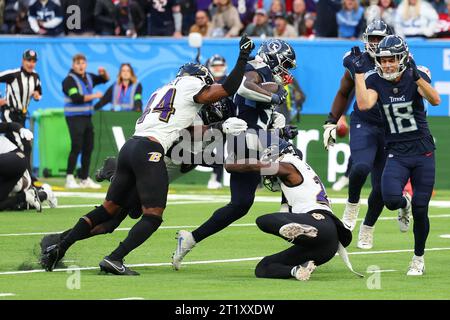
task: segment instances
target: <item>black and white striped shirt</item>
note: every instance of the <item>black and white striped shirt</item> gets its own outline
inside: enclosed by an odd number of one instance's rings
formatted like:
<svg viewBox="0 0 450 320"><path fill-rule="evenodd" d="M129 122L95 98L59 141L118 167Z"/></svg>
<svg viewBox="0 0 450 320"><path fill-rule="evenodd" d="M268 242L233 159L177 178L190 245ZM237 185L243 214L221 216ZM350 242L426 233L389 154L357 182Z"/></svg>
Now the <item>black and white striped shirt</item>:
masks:
<svg viewBox="0 0 450 320"><path fill-rule="evenodd" d="M39 76L36 72L29 73L22 68L16 68L18 69L7 70L0 73L0 83L6 83L6 95L7 105L1 108L5 109L3 115L6 121L10 122L15 120L13 119L8 119L10 113L20 116L25 117L34 91L37 91L42 94L41 84Z"/></svg>

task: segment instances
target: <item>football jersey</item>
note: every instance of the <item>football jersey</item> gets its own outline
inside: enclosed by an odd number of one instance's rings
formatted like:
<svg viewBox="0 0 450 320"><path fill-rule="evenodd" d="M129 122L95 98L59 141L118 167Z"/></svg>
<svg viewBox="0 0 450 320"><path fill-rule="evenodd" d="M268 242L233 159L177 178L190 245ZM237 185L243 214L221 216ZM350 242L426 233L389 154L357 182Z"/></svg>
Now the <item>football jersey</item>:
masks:
<svg viewBox="0 0 450 320"><path fill-rule="evenodd" d="M233 100L236 107L236 116L241 119L247 122L248 128L267 130L273 111L272 105L269 103L255 101L247 99L236 93ZM246 66L245 72L256 71L262 79L262 82L274 82L273 75L269 67L262 61L256 59L248 62Z"/></svg>
<svg viewBox="0 0 450 320"><path fill-rule="evenodd" d="M300 185L292 187L286 186L281 180L280 182L283 193L292 209L292 213L307 213L314 210L326 210L332 212L326 191L320 179L313 169L305 162L298 157L290 154L287 154L282 156L279 162L284 163L289 163L293 165L303 177L303 181Z"/></svg>
<svg viewBox="0 0 450 320"><path fill-rule="evenodd" d="M363 111L359 110L355 99L353 106L353 112L352 117L356 117L361 120L366 121L373 124L382 125L383 123L382 116L378 107L374 106L373 108L368 111ZM353 58L350 51L344 55L343 61L343 65L349 72L352 78L355 79L355 72L352 60ZM362 57L364 72L368 72L375 69L375 62L367 52L363 52Z"/></svg>
<svg viewBox="0 0 450 320"><path fill-rule="evenodd" d="M374 71L365 74L367 88L375 90L378 94L378 103L382 112L385 124L385 138L387 146L387 150L391 153L403 156L408 155L420 154L431 151L435 149L433 140L428 125L426 118L426 111L423 98L418 91L418 87L413 78L411 69L407 69L402 75L399 82L389 81L381 77ZM430 84L431 80L427 74L419 69L420 76Z"/></svg>
<svg viewBox="0 0 450 320"><path fill-rule="evenodd" d="M196 94L199 93L202 88L206 86L202 80L192 76L179 77L161 88L156 90L148 101L147 106L141 117L136 122L135 131L134 136L151 136L157 139L163 147L166 152L180 136L180 131L188 127L193 123L198 111L203 105L199 103L196 103L193 99Z"/></svg>

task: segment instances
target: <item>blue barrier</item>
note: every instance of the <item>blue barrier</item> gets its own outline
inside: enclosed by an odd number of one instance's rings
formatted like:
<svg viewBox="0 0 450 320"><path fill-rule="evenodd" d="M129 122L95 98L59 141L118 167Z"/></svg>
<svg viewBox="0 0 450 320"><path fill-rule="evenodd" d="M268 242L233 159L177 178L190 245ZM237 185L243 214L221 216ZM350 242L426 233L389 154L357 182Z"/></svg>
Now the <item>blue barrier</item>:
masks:
<svg viewBox="0 0 450 320"><path fill-rule="evenodd" d="M196 50L188 46L187 38L180 39L164 38L140 38L136 39L116 38L76 38L0 37L0 71L20 66L22 52L29 47L38 52L39 58L36 70L40 74L43 85L43 99L39 102L32 102L30 109L31 113L38 108L49 108L62 107L63 101L61 83L70 69L73 55L81 51L88 57L88 71L97 72L98 67L104 66L108 71L112 80L107 84L98 86L97 91L104 91L115 79L121 62L129 62L135 68L138 78L142 83L144 90L143 99L146 100L154 90L174 78L179 66L186 62L195 60ZM331 40L288 40L296 50L298 66L293 72L308 97L302 109L304 114L327 114L329 110L344 70L342 66L342 57L353 45L363 45L358 41ZM434 86L441 92L442 102L440 106L429 108L429 115L450 116L450 41L418 40L408 40L409 46L418 64L426 65L431 70ZM205 39L201 52L201 62L217 52L226 58L231 70L238 53L237 45L238 39ZM255 44L259 45L261 41L257 39Z"/></svg>

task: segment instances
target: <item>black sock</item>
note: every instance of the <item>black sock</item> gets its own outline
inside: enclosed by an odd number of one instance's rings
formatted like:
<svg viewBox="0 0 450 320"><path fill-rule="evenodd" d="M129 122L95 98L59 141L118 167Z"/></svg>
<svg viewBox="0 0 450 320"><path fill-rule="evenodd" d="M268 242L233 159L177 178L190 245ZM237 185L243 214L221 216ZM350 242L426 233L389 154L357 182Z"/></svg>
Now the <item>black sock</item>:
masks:
<svg viewBox="0 0 450 320"><path fill-rule="evenodd" d="M109 259L116 261L122 261L125 256L130 252L139 246L143 243L158 229L162 222L162 218L158 216L152 215L144 215L132 228L129 233L126 239L122 242L119 245L109 256Z"/></svg>
<svg viewBox="0 0 450 320"><path fill-rule="evenodd" d="M428 207L426 206L418 207L413 205L412 210L413 214L414 222L413 230L415 243L414 252L416 256L422 256L424 253L426 241L427 237L429 233L429 228Z"/></svg>
<svg viewBox="0 0 450 320"><path fill-rule="evenodd" d="M374 226L380 215L383 209L384 205L381 193L382 192L372 191L369 196L368 201L368 210L365 217L364 221L364 225L369 226Z"/></svg>
<svg viewBox="0 0 450 320"><path fill-rule="evenodd" d="M77 241L85 239L91 236L90 229L96 226L96 225L109 219L112 217L107 212L103 206L97 207L85 216L92 222L92 226L83 218L85 217L80 218L76 225L70 230L66 230L67 234L63 237L61 237L60 247L63 251L67 251L67 249Z"/></svg>

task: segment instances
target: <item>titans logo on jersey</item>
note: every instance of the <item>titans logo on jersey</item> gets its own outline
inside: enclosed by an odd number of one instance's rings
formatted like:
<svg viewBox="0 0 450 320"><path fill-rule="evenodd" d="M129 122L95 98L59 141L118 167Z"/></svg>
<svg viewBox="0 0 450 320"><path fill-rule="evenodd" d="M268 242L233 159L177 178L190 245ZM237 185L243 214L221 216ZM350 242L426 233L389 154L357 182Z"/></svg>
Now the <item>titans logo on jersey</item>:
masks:
<svg viewBox="0 0 450 320"><path fill-rule="evenodd" d="M353 106L353 114L357 116L359 119L367 121L371 123L378 124L382 125L382 117L379 108L375 105L371 110L363 112L357 106L356 100ZM344 55L343 61L343 65L350 73L353 80L355 77L355 72L352 61L354 57L352 56L350 51ZM363 52L364 71L369 72L375 69L375 65L374 61L370 56L368 52Z"/></svg>
<svg viewBox="0 0 450 320"><path fill-rule="evenodd" d="M423 98L418 91L418 87L414 81L412 75L412 71L409 69L403 73L399 82L388 81L380 77L375 71L366 73L366 82L367 88L377 91L378 95L378 101L385 123L386 140L388 152L401 155L408 155L419 154L431 151L435 149L433 140L426 119L426 110L424 104ZM421 77L431 84L431 80L427 74L421 70L419 70ZM419 139L422 143L416 143Z"/></svg>
<svg viewBox="0 0 450 320"><path fill-rule="evenodd" d="M269 103L258 102L244 98L238 94L235 94L233 101L236 107L236 113L237 117L247 122L248 128L266 130L271 118L272 112L273 112L271 104ZM272 82L274 81L272 73L269 67L263 62L256 60L252 60L247 63L245 72L256 71L262 79L262 82Z"/></svg>

